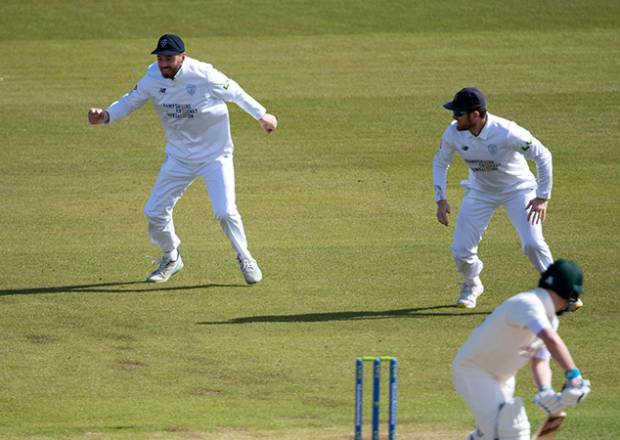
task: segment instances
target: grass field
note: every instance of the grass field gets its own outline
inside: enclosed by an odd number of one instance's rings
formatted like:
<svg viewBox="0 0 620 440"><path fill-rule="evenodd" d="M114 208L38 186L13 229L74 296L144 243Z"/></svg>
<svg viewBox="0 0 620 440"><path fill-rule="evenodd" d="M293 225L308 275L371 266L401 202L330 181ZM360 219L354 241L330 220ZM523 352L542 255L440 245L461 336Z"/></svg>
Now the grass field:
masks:
<svg viewBox="0 0 620 440"><path fill-rule="evenodd" d="M528 127L554 154L554 191L544 232L555 256L577 260L586 271L586 308L562 319L561 332L594 390L587 400L571 413L558 439L617 439L620 434L618 369L618 286L620 170L620 3L611 0L575 1L271 1L63 1L5 0L0 3L0 40L5 50L0 65L0 237L2 261L0 279L0 439L351 439L353 424L354 358L361 354L393 354L400 359L399 433L402 439L465 439L473 420L450 383L450 361L473 328L503 299L538 282L536 274L520 251L519 241L504 212L497 212L481 246L486 292L473 312L453 308L459 283L450 254L451 231L436 223L431 178L431 159L451 115L440 107L462 86L474 85L488 92L491 111ZM163 158L165 142L158 118L149 105L113 127L88 127L86 115L89 106L105 107L130 89L143 74L158 36L166 31L183 35L190 56L210 62L233 78L281 120L278 133L265 137L250 116L231 106L239 203L252 249L264 270L265 282L248 288L243 282L230 246L213 218L202 182L194 183L174 212L187 269L165 285L142 284L158 251L149 244L142 209ZM457 157L449 175L449 194L455 220L465 168ZM518 394L524 397L533 426L543 415L530 403L535 391L526 370L518 376Z"/></svg>

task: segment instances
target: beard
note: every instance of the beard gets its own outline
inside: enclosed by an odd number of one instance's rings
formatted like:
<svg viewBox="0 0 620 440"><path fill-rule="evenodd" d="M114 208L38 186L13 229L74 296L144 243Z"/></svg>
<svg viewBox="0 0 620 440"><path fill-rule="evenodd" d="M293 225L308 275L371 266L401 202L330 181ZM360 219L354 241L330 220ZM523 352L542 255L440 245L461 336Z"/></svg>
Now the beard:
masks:
<svg viewBox="0 0 620 440"><path fill-rule="evenodd" d="M471 129L474 125L470 118L470 114L465 117L461 118L457 120L457 130L460 131L465 131Z"/></svg>
<svg viewBox="0 0 620 440"><path fill-rule="evenodd" d="M168 67L164 68L160 68L160 71L163 77L166 78L170 79L174 78L177 73L179 69L178 67L176 68L171 67Z"/></svg>

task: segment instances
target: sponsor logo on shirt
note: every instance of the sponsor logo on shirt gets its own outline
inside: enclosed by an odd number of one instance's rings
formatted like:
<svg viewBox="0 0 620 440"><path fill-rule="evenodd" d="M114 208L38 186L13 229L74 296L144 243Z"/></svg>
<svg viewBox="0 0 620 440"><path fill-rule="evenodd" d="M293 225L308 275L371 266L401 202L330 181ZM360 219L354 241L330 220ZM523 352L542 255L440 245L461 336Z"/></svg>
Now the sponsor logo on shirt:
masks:
<svg viewBox="0 0 620 440"><path fill-rule="evenodd" d="M497 171L502 164L491 160L466 160L471 170L475 172L482 172Z"/></svg>
<svg viewBox="0 0 620 440"><path fill-rule="evenodd" d="M524 152L528 150L529 150L532 145L532 139L525 144L526 145L521 146L521 148Z"/></svg>
<svg viewBox="0 0 620 440"><path fill-rule="evenodd" d="M193 119L195 114L198 113L198 109L192 108L191 104L162 104L163 107L168 110L166 113L167 116L173 119L179 120L180 119Z"/></svg>
<svg viewBox="0 0 620 440"><path fill-rule="evenodd" d="M226 82L223 86L224 89L227 90L228 90L228 89L230 85L229 81L226 81Z"/></svg>

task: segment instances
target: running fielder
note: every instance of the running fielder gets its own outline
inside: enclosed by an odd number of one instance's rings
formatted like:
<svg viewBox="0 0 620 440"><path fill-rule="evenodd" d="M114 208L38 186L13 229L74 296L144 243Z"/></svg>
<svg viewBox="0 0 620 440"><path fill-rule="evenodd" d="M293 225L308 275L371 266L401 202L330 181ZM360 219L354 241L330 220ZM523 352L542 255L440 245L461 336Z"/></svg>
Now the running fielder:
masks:
<svg viewBox="0 0 620 440"><path fill-rule="evenodd" d="M541 276L538 288L515 295L496 308L473 333L457 354L452 364L452 377L454 386L475 417L477 429L468 436L467 440L530 440L530 427L521 397L513 397L515 386L515 374L530 361L534 380L539 391L533 401L548 414L559 414L569 407L576 406L590 391L590 381L583 379L573 360L569 351L557 332L559 322L557 317L569 309L571 303L576 302L583 290L583 277L581 269L574 263L566 260L556 260ZM554 358L565 371L566 383L560 393L554 392L551 383L552 375L549 363L550 356Z"/></svg>
<svg viewBox="0 0 620 440"><path fill-rule="evenodd" d="M147 277L146 282L165 282L184 267L178 249L181 242L175 231L172 215L174 207L191 183L200 176L204 179L212 205L214 214L236 253L241 271L247 283L252 284L262 280L262 272L249 250L242 220L236 205L232 142L227 102L233 102L257 120L268 134L277 128L277 119L233 81L209 64L198 61L187 56L184 43L180 37L172 34L166 34L160 37L156 49L151 53L157 56L157 61L149 66L146 73L133 89L106 109L91 108L88 115L90 124L110 124L126 116L150 100L158 111L167 140L165 159L144 211L148 221L148 229L152 242L160 247L163 254L158 268Z"/></svg>
<svg viewBox="0 0 620 440"><path fill-rule="evenodd" d="M540 274L553 262L551 251L543 238L542 223L545 218L552 187L552 159L550 151L526 130L515 123L488 113L485 95L477 88L464 88L457 93L452 101L443 106L452 111L454 120L444 133L433 163L433 176L438 221L447 227L450 210L446 195L447 173L455 152L461 156L469 168L469 178L461 183L466 189L457 219L451 248L458 272L464 280L456 306L474 309L478 296L485 290L479 276L484 266L478 255L478 246L493 214L499 206L504 206L521 240L522 250ZM538 179L530 172L526 159L536 162Z"/></svg>

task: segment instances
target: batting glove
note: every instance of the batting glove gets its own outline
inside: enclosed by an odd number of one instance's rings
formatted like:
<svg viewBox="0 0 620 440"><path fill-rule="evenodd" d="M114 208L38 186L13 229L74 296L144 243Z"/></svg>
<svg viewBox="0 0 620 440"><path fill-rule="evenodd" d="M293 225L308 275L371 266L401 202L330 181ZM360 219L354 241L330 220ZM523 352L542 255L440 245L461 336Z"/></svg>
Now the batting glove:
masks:
<svg viewBox="0 0 620 440"><path fill-rule="evenodd" d="M575 406L583 400L591 391L591 383L589 380L585 380L581 377L579 377L568 381L564 386L561 393L561 402L564 407L568 407Z"/></svg>
<svg viewBox="0 0 620 440"><path fill-rule="evenodd" d="M553 389L546 389L548 390L541 391L536 395L533 401L535 404L539 406L542 410L548 414L556 414L560 413L565 406L561 401L562 395L553 391Z"/></svg>

